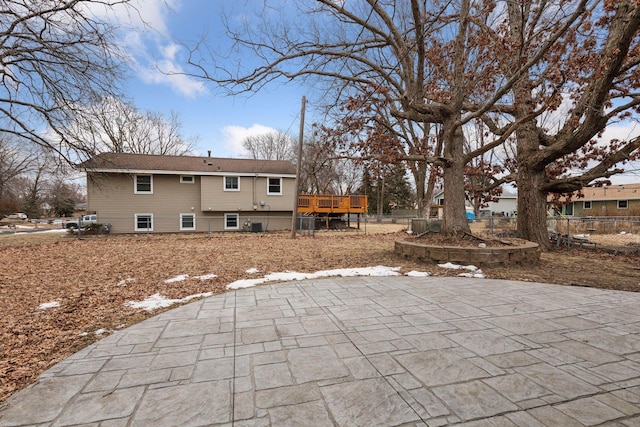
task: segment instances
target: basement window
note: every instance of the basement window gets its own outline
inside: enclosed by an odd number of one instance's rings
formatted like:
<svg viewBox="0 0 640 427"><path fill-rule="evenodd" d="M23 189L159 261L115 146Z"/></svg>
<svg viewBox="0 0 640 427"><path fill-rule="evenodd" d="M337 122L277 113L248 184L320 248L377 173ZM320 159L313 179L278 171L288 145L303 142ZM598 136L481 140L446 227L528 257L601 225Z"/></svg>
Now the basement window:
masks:
<svg viewBox="0 0 640 427"><path fill-rule="evenodd" d="M239 229L239 214L225 214L224 217L225 224L224 225L224 229L226 230L230 230Z"/></svg>
<svg viewBox="0 0 640 427"><path fill-rule="evenodd" d="M627 209L628 207L628 200L619 200L618 199L617 204L618 209Z"/></svg>
<svg viewBox="0 0 640 427"><path fill-rule="evenodd" d="M141 231L148 232L153 231L153 214L135 214L135 224L134 222L135 231Z"/></svg>
<svg viewBox="0 0 640 427"><path fill-rule="evenodd" d="M195 214L180 214L180 230L183 231L192 231L196 229L195 216Z"/></svg>

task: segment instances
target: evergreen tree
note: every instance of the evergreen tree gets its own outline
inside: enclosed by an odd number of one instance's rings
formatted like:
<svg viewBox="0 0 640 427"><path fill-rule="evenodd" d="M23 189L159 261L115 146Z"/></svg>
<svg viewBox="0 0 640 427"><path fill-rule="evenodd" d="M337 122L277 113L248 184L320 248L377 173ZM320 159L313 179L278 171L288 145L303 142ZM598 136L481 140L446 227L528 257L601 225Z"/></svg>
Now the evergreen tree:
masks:
<svg viewBox="0 0 640 427"><path fill-rule="evenodd" d="M391 209L409 209L414 208L414 195L406 174L406 170L402 164L398 164L396 165L392 165L392 169L385 180L385 213L391 213Z"/></svg>
<svg viewBox="0 0 640 427"><path fill-rule="evenodd" d="M362 176L361 183L358 189L358 194L368 195L368 213L379 215L392 213L393 208L405 209L414 207L414 195L410 184L406 176L406 170L401 163L396 165L391 165L377 172L373 172L370 168L365 167ZM380 195L382 192L382 205L379 206ZM378 211L380 206L381 212Z"/></svg>

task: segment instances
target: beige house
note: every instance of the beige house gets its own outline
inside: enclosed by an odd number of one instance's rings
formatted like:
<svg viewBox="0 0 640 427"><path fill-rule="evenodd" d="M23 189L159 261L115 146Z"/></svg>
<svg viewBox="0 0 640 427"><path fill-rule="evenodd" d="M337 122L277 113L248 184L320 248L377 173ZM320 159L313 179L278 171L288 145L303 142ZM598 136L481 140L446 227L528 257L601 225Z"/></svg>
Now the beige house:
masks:
<svg viewBox="0 0 640 427"><path fill-rule="evenodd" d="M87 173L87 211L96 213L100 224L111 224L111 233L241 231L262 231L290 229L295 191L295 166L289 161L280 161L183 156L145 155L117 153L102 153L79 165Z"/></svg>
<svg viewBox="0 0 640 427"><path fill-rule="evenodd" d="M562 206L562 214L581 217L588 216L635 216L640 215L640 184L634 183L635 184L613 185L598 187L587 187L582 190L582 196L574 195L571 202Z"/></svg>

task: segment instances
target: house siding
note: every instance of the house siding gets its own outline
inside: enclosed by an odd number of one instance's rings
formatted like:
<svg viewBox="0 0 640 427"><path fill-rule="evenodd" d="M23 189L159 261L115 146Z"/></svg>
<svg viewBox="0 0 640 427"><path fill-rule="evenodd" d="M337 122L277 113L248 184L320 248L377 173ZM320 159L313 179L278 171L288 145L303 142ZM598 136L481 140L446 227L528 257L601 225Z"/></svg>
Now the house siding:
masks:
<svg viewBox="0 0 640 427"><path fill-rule="evenodd" d="M111 233L135 233L135 214L153 214L153 233L174 232L210 232L225 231L224 215L230 213L239 213L239 231L243 231L243 224L260 223L263 231L290 229L295 180L291 178L282 178L283 196L267 195L267 178L241 176L240 181L240 191L223 191L223 176L202 176L194 175L194 183L180 183L180 174L153 174L153 194L134 194L134 175L119 173L89 173L87 181L87 194L88 210L97 213L99 223L111 224ZM180 214L195 213L196 230L180 231ZM229 172L228 176L239 176ZM263 207L259 201L265 202Z"/></svg>
<svg viewBox="0 0 640 427"><path fill-rule="evenodd" d="M636 215L640 210L640 200L619 199L622 200L628 200L628 208L622 209L618 209L618 200L594 201L596 200L591 201L592 209L584 209L584 205L583 200L573 202L574 209L573 210L573 216L583 217L584 216L619 216Z"/></svg>
<svg viewBox="0 0 640 427"><path fill-rule="evenodd" d="M219 211L230 212L253 211L255 206L259 210L283 211L292 210L295 179L289 178L282 178L282 195L267 195L267 177L239 176L239 191L224 191L224 176L202 176L201 181L201 207L203 212L212 212ZM226 176L236 176L231 173Z"/></svg>

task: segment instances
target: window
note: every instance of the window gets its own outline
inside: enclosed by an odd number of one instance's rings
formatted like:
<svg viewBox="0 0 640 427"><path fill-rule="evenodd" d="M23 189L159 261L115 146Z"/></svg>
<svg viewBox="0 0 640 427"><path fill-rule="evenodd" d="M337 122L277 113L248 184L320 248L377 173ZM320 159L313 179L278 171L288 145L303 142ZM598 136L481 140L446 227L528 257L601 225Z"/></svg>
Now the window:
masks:
<svg viewBox="0 0 640 427"><path fill-rule="evenodd" d="M192 184L196 181L195 180L193 175L181 175L180 178L180 183L191 184Z"/></svg>
<svg viewBox="0 0 640 427"><path fill-rule="evenodd" d="M626 200L619 200L618 199L617 204L618 209L627 209L628 207L628 201Z"/></svg>
<svg viewBox="0 0 640 427"><path fill-rule="evenodd" d="M282 178L268 178L268 185L267 194L270 195L282 195Z"/></svg>
<svg viewBox="0 0 640 427"><path fill-rule="evenodd" d="M239 191L240 189L239 181L239 177L235 176L227 176L225 177L224 178L224 190L227 191Z"/></svg>
<svg viewBox="0 0 640 427"><path fill-rule="evenodd" d="M135 175L134 179L135 183L134 194L153 194L153 184L152 175Z"/></svg>
<svg viewBox="0 0 640 427"><path fill-rule="evenodd" d="M588 209L592 209L592 202L590 201L584 201L583 204L583 209L587 210Z"/></svg>
<svg viewBox="0 0 640 427"><path fill-rule="evenodd" d="M562 208L562 212L564 215L571 216L573 215L573 203L569 203L569 204L563 206Z"/></svg>
<svg viewBox="0 0 640 427"><path fill-rule="evenodd" d="M225 225L224 229L239 229L239 214L226 214L224 215Z"/></svg>
<svg viewBox="0 0 640 427"><path fill-rule="evenodd" d="M153 214L135 214L135 231L153 231Z"/></svg>
<svg viewBox="0 0 640 427"><path fill-rule="evenodd" d="M195 218L195 214L180 214L180 230L183 231L194 230L196 229Z"/></svg>

